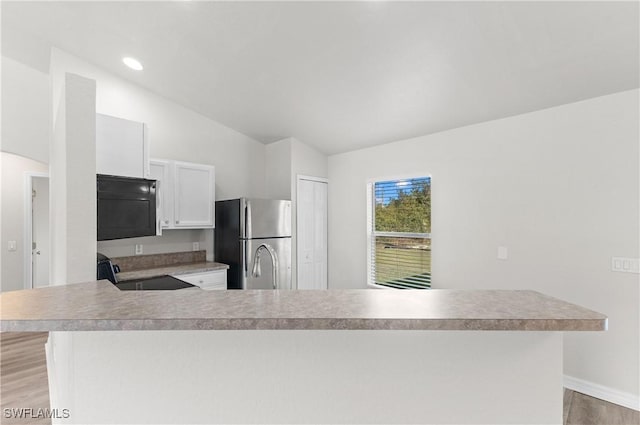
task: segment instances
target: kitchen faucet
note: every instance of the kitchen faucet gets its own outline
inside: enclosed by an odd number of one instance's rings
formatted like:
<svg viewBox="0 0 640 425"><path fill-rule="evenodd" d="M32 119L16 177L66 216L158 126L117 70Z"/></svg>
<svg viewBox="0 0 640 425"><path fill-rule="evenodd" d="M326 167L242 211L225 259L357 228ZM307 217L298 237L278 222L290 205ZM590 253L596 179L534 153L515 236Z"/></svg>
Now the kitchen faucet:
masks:
<svg viewBox="0 0 640 425"><path fill-rule="evenodd" d="M272 263L272 271L273 289L277 289L278 275L278 266L277 255L274 249L268 244L263 243L257 248L252 269L252 277L261 277L261 272L260 259L263 251L267 251L270 255Z"/></svg>

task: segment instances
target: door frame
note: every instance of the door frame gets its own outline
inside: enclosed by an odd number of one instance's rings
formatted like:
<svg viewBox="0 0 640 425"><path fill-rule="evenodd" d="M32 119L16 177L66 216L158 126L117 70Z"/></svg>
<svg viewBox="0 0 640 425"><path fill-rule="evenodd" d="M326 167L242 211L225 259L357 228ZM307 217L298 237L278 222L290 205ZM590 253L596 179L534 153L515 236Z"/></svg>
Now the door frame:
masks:
<svg viewBox="0 0 640 425"><path fill-rule="evenodd" d="M32 202L33 178L45 178L49 179L49 173L27 171L24 174L24 233L24 281L23 283L24 289L33 289L32 272L33 257L32 242L32 220L33 216L32 211ZM50 213L50 204L49 206L49 215Z"/></svg>
<svg viewBox="0 0 640 425"><path fill-rule="evenodd" d="M296 280L296 290L298 287L300 268L298 267L299 259L299 246L297 242L299 231L298 208L298 203L300 186L300 182L304 180L319 183L323 183L327 184L327 195L328 193L329 178L327 178L312 176L297 174L296 177L296 195L295 216L296 220L295 235L295 264L296 268L295 272ZM327 265L327 287L328 285L328 273L329 269L328 252L328 247L329 213L329 201L327 196L327 259L326 257Z"/></svg>

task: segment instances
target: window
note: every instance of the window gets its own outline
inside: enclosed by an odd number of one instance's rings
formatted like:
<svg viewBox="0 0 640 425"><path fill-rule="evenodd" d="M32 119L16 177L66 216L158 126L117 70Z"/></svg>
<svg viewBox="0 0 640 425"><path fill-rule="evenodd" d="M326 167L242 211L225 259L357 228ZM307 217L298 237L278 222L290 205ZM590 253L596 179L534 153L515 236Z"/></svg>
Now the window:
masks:
<svg viewBox="0 0 640 425"><path fill-rule="evenodd" d="M368 283L372 285L403 289L427 289L431 287L431 177L426 177L372 182L368 186L368 262L369 270Z"/></svg>

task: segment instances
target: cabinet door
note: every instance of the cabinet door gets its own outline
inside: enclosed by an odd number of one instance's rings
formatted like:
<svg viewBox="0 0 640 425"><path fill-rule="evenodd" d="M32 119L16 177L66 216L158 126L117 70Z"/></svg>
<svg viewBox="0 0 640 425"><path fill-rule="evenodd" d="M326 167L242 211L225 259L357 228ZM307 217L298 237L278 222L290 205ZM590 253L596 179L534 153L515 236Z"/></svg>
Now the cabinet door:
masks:
<svg viewBox="0 0 640 425"><path fill-rule="evenodd" d="M214 167L206 165L181 162L174 162L174 227L179 228L201 228L214 227Z"/></svg>
<svg viewBox="0 0 640 425"><path fill-rule="evenodd" d="M145 170L148 159L148 152L146 138L145 125L141 123L101 114L96 114L96 174L102 174L143 178L146 174Z"/></svg>
<svg viewBox="0 0 640 425"><path fill-rule="evenodd" d="M227 285L226 270L219 270L200 273L195 273L176 275L173 277L200 287L206 290L225 290Z"/></svg>
<svg viewBox="0 0 640 425"><path fill-rule="evenodd" d="M162 228L168 228L172 226L174 218L173 217L173 189L173 181L171 177L171 166L170 162L165 160L151 159L149 162L149 178L157 181L156 191L157 195L157 200L160 207L158 212L160 216L158 216Z"/></svg>

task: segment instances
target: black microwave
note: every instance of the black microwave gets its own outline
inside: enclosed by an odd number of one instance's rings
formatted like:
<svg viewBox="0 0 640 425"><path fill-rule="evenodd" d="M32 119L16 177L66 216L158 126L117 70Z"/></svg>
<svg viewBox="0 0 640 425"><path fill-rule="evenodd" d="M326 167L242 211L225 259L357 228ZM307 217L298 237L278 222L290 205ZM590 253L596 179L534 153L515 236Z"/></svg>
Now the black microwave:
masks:
<svg viewBox="0 0 640 425"><path fill-rule="evenodd" d="M97 240L100 241L136 237L156 235L156 181L147 179L105 175L97 174Z"/></svg>

